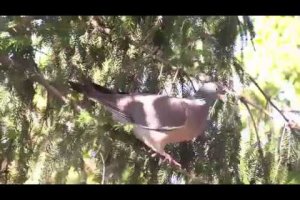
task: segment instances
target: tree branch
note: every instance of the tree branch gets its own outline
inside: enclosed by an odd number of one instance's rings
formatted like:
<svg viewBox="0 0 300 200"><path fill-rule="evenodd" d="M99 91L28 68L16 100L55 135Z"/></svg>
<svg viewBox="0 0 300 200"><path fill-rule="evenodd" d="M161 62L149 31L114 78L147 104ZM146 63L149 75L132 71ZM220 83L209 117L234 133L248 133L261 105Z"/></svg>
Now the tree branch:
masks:
<svg viewBox="0 0 300 200"><path fill-rule="evenodd" d="M245 104L245 103L250 105L259 110L263 112L270 117L273 118L272 116L268 111L261 107L251 102L246 98L243 96L238 96L238 98L239 98L241 102Z"/></svg>
<svg viewBox="0 0 300 200"><path fill-rule="evenodd" d="M175 73L174 77L173 78L172 84L174 84L177 78L178 74L178 73L180 69L178 68Z"/></svg>
<svg viewBox="0 0 300 200"><path fill-rule="evenodd" d="M279 108L271 101L270 97L265 94L265 93L257 83L250 75L249 77L252 82L253 82L263 95L270 104L277 110L287 123L288 121L289 123L289 119L283 114L281 110L279 110Z"/></svg>
<svg viewBox="0 0 300 200"><path fill-rule="evenodd" d="M262 148L260 139L257 128L255 120L253 116L247 103L246 102L242 102L245 106L246 107L248 112L249 112L250 117L253 123L254 128L257 140L258 146L258 150L261 160L262 165L263 163L264 176L267 177L267 173L266 166L268 165L266 165L263 153L263 148Z"/></svg>
<svg viewBox="0 0 300 200"><path fill-rule="evenodd" d="M238 96L238 97L242 103L246 103L263 112L268 116L272 118L273 118L272 114L268 112L268 111L261 107L251 102L243 96ZM292 120L289 120L288 123L288 127L292 129L299 130L300 130L300 124ZM283 113L284 113L284 110L279 110ZM289 111L292 112L294 111Z"/></svg>
<svg viewBox="0 0 300 200"><path fill-rule="evenodd" d="M259 85L254 79L253 77L252 77L247 73L244 70L236 60L234 63L234 65L235 67L240 69L245 74L247 74L247 75L251 81L252 82L253 82L258 89L263 95L267 101L271 104L271 106L275 108L278 113L280 114L287 123L289 128L292 129L300 130L300 125L292 120L290 120L284 115L282 110L281 110L275 105L267 94L263 91ZM259 109L258 106L254 106L254 104L249 104ZM293 134L295 133L292 130ZM270 116L271 117L269 113L268 116ZM241 99L244 100L246 99ZM267 114L266 111L265 113ZM261 108L260 110L262 110Z"/></svg>
<svg viewBox="0 0 300 200"><path fill-rule="evenodd" d="M21 62L16 59L12 59L7 56L2 55L1 57L0 55L0 64L3 65L11 66L11 65L25 72L27 71L28 72L31 79L37 82L45 87L47 91L51 93L65 104L70 104L70 100L64 96L61 92L54 87L49 84L47 80L43 77L44 76L35 70L32 70L33 68L29 66L24 66ZM74 107L76 111L80 112L82 109L77 104L73 102Z"/></svg>
<svg viewBox="0 0 300 200"><path fill-rule="evenodd" d="M47 81L43 78L41 74L33 74L32 79L44 86L47 90L47 91L51 93L64 103L67 104L69 103L69 101L66 97L65 98L63 94L54 87L49 84L48 81Z"/></svg>
<svg viewBox="0 0 300 200"><path fill-rule="evenodd" d="M268 95L263 91L259 85L250 74L246 73L244 70L237 61L234 61L234 65L237 69L238 68L243 71L244 74L248 74L247 75L251 81L252 82L253 82L258 89L263 95L265 98L271 105L273 107L277 110L284 119L286 122L290 123L290 121L277 106L273 103Z"/></svg>
<svg viewBox="0 0 300 200"><path fill-rule="evenodd" d="M105 182L105 161L101 152L99 151L100 156L102 161L102 167L103 165L102 170L102 179L101 184L104 184Z"/></svg>

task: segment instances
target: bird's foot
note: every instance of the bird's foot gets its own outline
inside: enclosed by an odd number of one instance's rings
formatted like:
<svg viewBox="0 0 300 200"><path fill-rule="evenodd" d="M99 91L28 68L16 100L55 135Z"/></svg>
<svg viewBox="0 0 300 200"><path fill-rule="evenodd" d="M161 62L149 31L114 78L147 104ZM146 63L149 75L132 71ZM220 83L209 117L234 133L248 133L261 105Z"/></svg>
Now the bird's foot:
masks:
<svg viewBox="0 0 300 200"><path fill-rule="evenodd" d="M153 151L153 150L150 149L148 152L153 154L150 155L152 156L150 157L156 157L156 156L160 157L159 164L163 163L161 162L166 162L166 161L170 164L172 164L180 168L181 168L181 164L179 163L174 159L173 159L171 155L170 155L165 152L162 154L161 154L157 152L152 153Z"/></svg>
<svg viewBox="0 0 300 200"><path fill-rule="evenodd" d="M158 156L160 157L159 164L163 163L161 162L166 162L166 160L169 164L174 165L180 168L181 168L181 164L176 161L176 160L172 158L172 156L166 153L162 154L156 153L154 153L150 156L153 157Z"/></svg>
<svg viewBox="0 0 300 200"><path fill-rule="evenodd" d="M176 160L172 158L172 156L166 153L163 155L165 157L163 161L163 162L168 161L169 163L174 165L180 168L181 168L181 164L176 161Z"/></svg>

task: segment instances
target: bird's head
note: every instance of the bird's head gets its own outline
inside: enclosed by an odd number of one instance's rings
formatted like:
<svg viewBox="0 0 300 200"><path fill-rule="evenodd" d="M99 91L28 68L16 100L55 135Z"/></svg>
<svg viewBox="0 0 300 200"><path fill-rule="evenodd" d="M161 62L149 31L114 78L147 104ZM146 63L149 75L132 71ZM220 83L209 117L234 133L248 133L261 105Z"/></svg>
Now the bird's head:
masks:
<svg viewBox="0 0 300 200"><path fill-rule="evenodd" d="M221 85L221 84L214 82L207 82L202 85L196 93L196 98L203 98L208 101L214 102L215 100L219 99L223 101L225 100L226 87Z"/></svg>

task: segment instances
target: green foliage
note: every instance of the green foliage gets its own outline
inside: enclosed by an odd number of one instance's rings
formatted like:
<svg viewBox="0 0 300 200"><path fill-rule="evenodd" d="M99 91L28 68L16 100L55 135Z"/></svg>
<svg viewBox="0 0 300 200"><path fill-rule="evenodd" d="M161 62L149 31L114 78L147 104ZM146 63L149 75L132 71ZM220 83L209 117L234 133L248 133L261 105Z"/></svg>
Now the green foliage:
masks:
<svg viewBox="0 0 300 200"><path fill-rule="evenodd" d="M89 77L94 81L113 90L128 92L140 92L159 93L172 86L172 95L187 96L192 93L190 79L197 80L204 73L213 81L222 81L230 85L236 72L232 66L235 59L235 45L238 35L242 38L243 46L249 34L254 39L254 27L249 17L225 16L96 16L11 16L0 18L0 79L1 85L0 126L0 162L6 169L1 169L0 181L7 183L83 183L129 184L136 183L144 184L151 183L157 184L172 183L249 183L252 177L267 177L260 174L261 169L256 148L252 148L254 137L244 147L240 146L242 128L250 128L241 119L240 108L236 99L232 98L225 103L217 102L213 109L210 127L203 136L193 142L170 145L166 149L183 164L185 171L178 171L165 164L159 165L158 159L151 157L146 147L133 136L130 126L123 126L113 121L110 114L105 111L102 106L72 92L67 84L69 80L83 81L84 77ZM277 162L273 155L264 155L271 166L267 166L269 174L276 174L278 170L285 171L282 167L274 168ZM243 83L248 78L239 70L238 76ZM274 144L264 147L266 152L274 152ZM270 84L271 93L278 91L276 85ZM297 79L286 71L286 77ZM76 105L80 105L85 110L78 110ZM252 58L245 53L245 60ZM272 180L279 183L281 178ZM270 178L265 182L272 182Z"/></svg>
<svg viewBox="0 0 300 200"><path fill-rule="evenodd" d="M243 53L244 69L258 82L261 87L277 106L282 110L289 109L296 109L299 105L299 95L295 95L294 90L299 94L296 77L299 77L299 69L298 56L299 52L297 44L299 43L299 19L295 17L261 17L254 17L254 28L256 36L253 42L256 50L255 52L251 46L244 49ZM250 183L254 184L265 183L276 183L283 184L292 178L288 177L293 174L293 170L300 170L295 163L299 162L299 139L292 133L287 128L283 128L284 124L281 120L281 116L277 115L278 112L270 106L266 100L253 85L249 84L244 94L248 98L254 103L263 107L274 116L273 119L256 109L250 109L258 128L258 134L260 138L260 145L253 126L250 127L246 124L254 124L249 116L245 113L242 118L245 128L242 133L241 149L241 175L244 183ZM258 152L259 145L263 151L263 156ZM280 96L283 91L285 94L282 99ZM287 88L290 85L294 86ZM244 112L242 107L241 112Z"/></svg>

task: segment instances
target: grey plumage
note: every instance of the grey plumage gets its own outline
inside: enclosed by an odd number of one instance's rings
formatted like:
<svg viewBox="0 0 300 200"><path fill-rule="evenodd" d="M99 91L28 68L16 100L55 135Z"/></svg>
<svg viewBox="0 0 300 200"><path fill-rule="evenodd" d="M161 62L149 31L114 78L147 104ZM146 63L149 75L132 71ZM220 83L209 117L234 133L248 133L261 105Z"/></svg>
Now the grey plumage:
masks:
<svg viewBox="0 0 300 200"><path fill-rule="evenodd" d="M70 82L71 87L75 90L82 93L99 102L106 107L106 109L112 113L114 119L122 123L130 123L134 125L134 135L157 153L163 156L168 160L176 165L181 166L171 156L164 151L165 146L168 144L192 140L203 133L207 126L208 115L210 106L224 93L223 87L215 83L205 83L198 91L193 98L180 98L151 94L125 94L115 93L108 89L93 83L88 83L82 84Z"/></svg>

